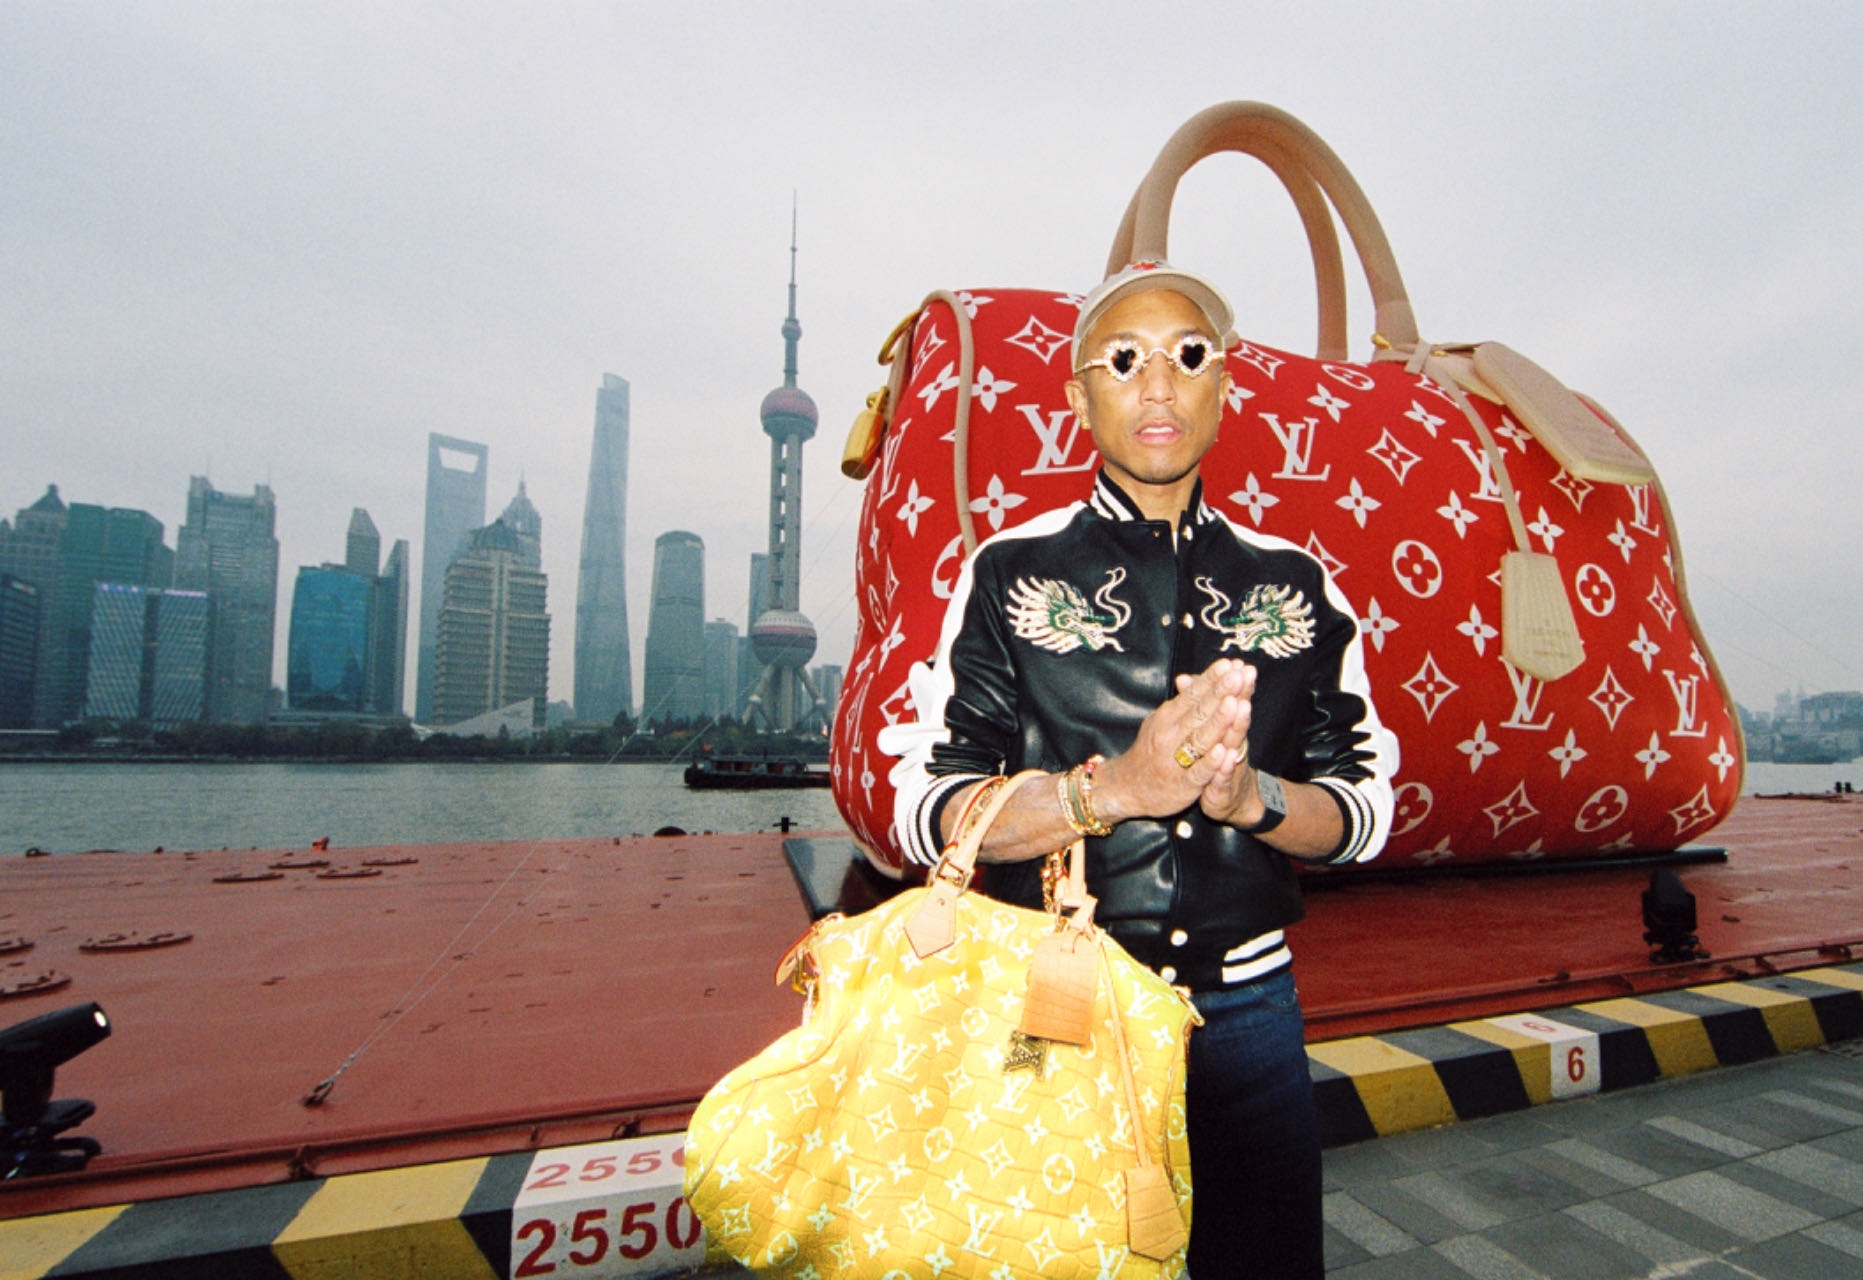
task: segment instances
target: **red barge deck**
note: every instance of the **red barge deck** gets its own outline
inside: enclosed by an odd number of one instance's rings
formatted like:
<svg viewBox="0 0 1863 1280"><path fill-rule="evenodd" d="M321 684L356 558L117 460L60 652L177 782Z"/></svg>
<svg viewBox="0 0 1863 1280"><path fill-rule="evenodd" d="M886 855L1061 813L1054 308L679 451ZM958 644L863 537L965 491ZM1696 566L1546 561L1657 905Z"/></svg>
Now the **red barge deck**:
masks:
<svg viewBox="0 0 1863 1280"><path fill-rule="evenodd" d="M0 1000L0 1027L87 1000L99 1001L115 1025L112 1036L58 1068L54 1097L94 1099L98 1113L77 1130L104 1146L86 1171L0 1183L0 1219L675 1131L715 1078L795 1023L799 1000L770 982L773 962L810 922L808 887L855 908L875 890L842 833L687 836L277 852L118 852L0 860L0 935L29 938L32 947L0 957L0 984L17 985L48 973L70 978L61 988ZM1863 806L1852 797L1747 798L1710 838L1728 857L1680 869L1698 902L1704 962L1652 965L1639 908L1648 868L1564 868L1514 877L1436 874L1411 882L1347 879L1313 888L1307 920L1290 932L1313 1042L1326 1042L1808 970L1829 974L1863 952ZM188 941L144 948L85 950L86 941L186 934Z"/></svg>

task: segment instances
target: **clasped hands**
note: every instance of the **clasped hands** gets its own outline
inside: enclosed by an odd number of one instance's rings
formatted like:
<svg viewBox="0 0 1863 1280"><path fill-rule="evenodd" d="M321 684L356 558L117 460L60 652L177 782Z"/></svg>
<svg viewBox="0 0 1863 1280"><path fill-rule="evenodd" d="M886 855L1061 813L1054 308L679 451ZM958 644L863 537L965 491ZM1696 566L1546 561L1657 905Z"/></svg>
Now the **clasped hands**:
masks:
<svg viewBox="0 0 1863 1280"><path fill-rule="evenodd" d="M1176 694L1145 718L1130 749L1102 766L1102 779L1097 790L1102 815L1114 819L1168 816L1196 804L1214 821L1244 826L1259 822L1264 810L1247 757L1247 732L1250 724L1256 669L1238 659L1219 659L1199 674L1175 677Z"/></svg>

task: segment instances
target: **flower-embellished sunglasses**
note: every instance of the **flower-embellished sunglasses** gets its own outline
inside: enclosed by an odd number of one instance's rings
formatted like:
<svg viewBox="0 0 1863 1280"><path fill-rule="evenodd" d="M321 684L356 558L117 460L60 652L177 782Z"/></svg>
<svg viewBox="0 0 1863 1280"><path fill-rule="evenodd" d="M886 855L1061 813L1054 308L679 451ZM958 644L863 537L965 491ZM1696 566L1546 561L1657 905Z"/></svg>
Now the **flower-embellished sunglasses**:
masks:
<svg viewBox="0 0 1863 1280"><path fill-rule="evenodd" d="M1091 368L1102 368L1120 383L1128 381L1143 369L1153 355L1162 354L1178 372L1190 377L1196 377L1219 361L1224 354L1214 341L1204 335L1192 333L1180 337L1169 347L1161 346L1145 349L1137 341L1126 338L1115 339L1108 343L1100 357L1077 366L1076 374Z"/></svg>

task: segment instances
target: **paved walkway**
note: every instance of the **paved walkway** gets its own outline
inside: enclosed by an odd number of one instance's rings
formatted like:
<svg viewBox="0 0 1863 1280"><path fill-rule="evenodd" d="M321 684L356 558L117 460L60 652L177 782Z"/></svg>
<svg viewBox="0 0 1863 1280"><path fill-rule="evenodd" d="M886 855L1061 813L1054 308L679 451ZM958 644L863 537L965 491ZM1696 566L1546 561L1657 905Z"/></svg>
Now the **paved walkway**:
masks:
<svg viewBox="0 0 1863 1280"><path fill-rule="evenodd" d="M1736 1277L1851 1280L1863 1275L1863 1039L1494 1117L1328 1149L1325 1158L1328 1274L1338 1280L1632 1280L1725 1280Z"/></svg>

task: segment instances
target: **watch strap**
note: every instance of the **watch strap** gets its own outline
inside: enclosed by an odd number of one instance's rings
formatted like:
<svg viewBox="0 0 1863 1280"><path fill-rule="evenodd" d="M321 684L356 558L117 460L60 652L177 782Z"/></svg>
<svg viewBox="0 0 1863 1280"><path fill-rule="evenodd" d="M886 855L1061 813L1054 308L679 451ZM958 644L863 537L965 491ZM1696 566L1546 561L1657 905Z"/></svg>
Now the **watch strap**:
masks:
<svg viewBox="0 0 1863 1280"><path fill-rule="evenodd" d="M1284 821L1287 815L1287 803L1284 788L1280 778L1257 769L1257 788L1264 805L1263 817L1253 825L1238 828L1247 834L1262 835L1272 831Z"/></svg>

